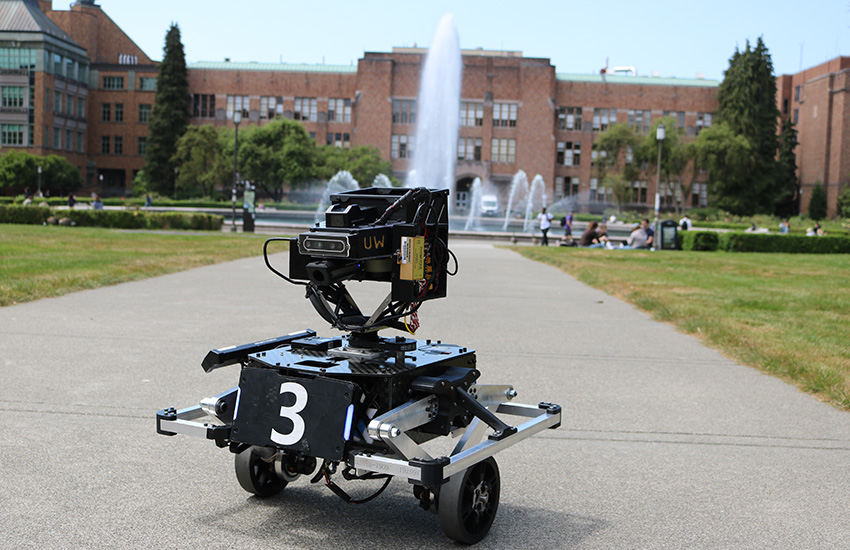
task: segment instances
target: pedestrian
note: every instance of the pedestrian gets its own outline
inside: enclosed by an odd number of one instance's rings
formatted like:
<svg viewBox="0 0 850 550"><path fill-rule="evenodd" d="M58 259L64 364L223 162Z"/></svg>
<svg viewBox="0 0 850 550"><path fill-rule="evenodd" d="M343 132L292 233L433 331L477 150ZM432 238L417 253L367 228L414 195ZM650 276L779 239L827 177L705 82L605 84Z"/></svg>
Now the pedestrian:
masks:
<svg viewBox="0 0 850 550"><path fill-rule="evenodd" d="M92 203L92 208L95 210L103 210L103 204L99 196L100 195L94 194L94 195Z"/></svg>
<svg viewBox="0 0 850 550"><path fill-rule="evenodd" d="M692 222L687 214L685 214L679 221L679 223L681 230L690 230L692 227Z"/></svg>
<svg viewBox="0 0 850 550"><path fill-rule="evenodd" d="M69 209L73 209L77 201L73 193L71 191L68 196L67 202Z"/></svg>
<svg viewBox="0 0 850 550"><path fill-rule="evenodd" d="M146 194L145 205L146 208L148 208L152 206L152 199L150 195L151 194Z"/></svg>
<svg viewBox="0 0 850 550"><path fill-rule="evenodd" d="M572 236L573 214L571 211L563 220L564 234L562 241L562 245L572 245L573 240Z"/></svg>
<svg viewBox="0 0 850 550"><path fill-rule="evenodd" d="M543 236L541 246L548 246L548 239L547 234L551 226L551 221L555 218L551 213L547 213L546 208L547 207L543 207L541 212L538 216L538 218Z"/></svg>

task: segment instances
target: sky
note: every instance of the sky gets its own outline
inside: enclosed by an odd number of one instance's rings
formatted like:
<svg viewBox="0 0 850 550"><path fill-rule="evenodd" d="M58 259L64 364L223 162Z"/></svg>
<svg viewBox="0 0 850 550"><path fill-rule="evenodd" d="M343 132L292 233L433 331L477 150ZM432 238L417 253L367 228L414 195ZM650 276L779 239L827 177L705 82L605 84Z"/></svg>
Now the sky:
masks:
<svg viewBox="0 0 850 550"><path fill-rule="evenodd" d="M161 60L165 34L173 21L180 26L187 62L224 60L344 65L356 64L365 51L388 52L394 47L429 47L442 14L453 13L462 49L519 50L527 57L547 57L560 73L597 74L602 67L634 66L638 75L686 78L699 77L720 80L734 51L761 36L771 53L776 75L795 73L841 55L850 55L850 0L812 0L805 2L750 0L699 2L692 0L617 1L523 0L482 2L475 0L421 0L417 2L364 0L285 1L281 0L148 0L139 3L126 0L96 0L101 7L153 60ZM53 0L53 9L68 10L70 0Z"/></svg>

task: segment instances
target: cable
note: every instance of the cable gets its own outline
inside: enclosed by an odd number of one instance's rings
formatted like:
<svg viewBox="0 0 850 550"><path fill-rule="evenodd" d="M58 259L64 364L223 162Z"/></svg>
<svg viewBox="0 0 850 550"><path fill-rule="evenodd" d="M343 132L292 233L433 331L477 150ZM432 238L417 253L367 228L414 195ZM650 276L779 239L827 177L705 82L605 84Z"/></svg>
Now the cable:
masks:
<svg viewBox="0 0 850 550"><path fill-rule="evenodd" d="M295 239L285 238L271 238L266 240L263 247L263 255L265 263L268 269L291 284L308 286L308 283L300 281L296 281L288 277L275 269L269 261L267 249L270 242L277 241L285 241L290 243L290 246Z"/></svg>

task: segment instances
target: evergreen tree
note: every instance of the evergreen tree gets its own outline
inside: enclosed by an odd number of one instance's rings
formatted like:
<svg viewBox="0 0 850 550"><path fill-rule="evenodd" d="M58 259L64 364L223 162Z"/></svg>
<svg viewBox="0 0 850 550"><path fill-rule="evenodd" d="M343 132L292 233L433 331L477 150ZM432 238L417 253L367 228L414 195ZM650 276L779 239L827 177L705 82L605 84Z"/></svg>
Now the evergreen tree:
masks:
<svg viewBox="0 0 850 550"><path fill-rule="evenodd" d="M798 144L797 137L797 132L792 123L790 116L782 123L782 130L779 139L780 143L776 177L776 198L774 214L779 217L786 218L799 214L799 186L798 182L795 149Z"/></svg>
<svg viewBox="0 0 850 550"><path fill-rule="evenodd" d="M812 220L821 220L825 218L827 213L827 194L824 185L818 181L814 187L810 198L808 212Z"/></svg>
<svg viewBox="0 0 850 550"><path fill-rule="evenodd" d="M173 23L165 36L164 55L159 67L155 100L149 124L144 172L150 189L164 195L174 195L176 174L175 176L176 161L172 159L178 140L184 133L189 122L188 100L189 96L188 83L188 74L179 27Z"/></svg>
<svg viewBox="0 0 850 550"><path fill-rule="evenodd" d="M771 57L760 36L754 49L747 40L745 51L736 50L730 59L730 63L718 91L718 108L716 114L717 121L726 123L733 133L744 137L750 144L753 160L752 171L746 177L727 182L727 192L735 194L730 199L742 209L736 214L747 215L759 212L772 213L777 194L777 170L776 155L778 146L777 123L779 112L776 106L776 84Z"/></svg>

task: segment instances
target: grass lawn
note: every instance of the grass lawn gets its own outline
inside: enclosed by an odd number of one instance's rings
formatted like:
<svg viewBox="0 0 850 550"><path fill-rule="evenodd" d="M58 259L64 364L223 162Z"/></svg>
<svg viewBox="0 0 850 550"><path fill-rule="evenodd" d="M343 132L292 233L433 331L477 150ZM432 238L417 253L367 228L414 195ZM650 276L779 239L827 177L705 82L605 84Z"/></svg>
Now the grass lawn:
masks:
<svg viewBox="0 0 850 550"><path fill-rule="evenodd" d="M266 236L209 232L186 232L174 233L132 232L108 229L53 226L0 225L0 307L86 289L146 278L196 267L262 254L262 246ZM286 243L280 243L274 250L282 250Z"/></svg>
<svg viewBox="0 0 850 550"><path fill-rule="evenodd" d="M845 410L850 410L850 255L819 255L666 251L662 252L564 248L516 247L516 251L529 258L556 266L583 282L633 304L651 313L655 319L670 322L684 332L695 335L708 344L743 363L758 367L792 382L802 389Z"/></svg>

